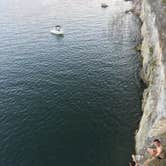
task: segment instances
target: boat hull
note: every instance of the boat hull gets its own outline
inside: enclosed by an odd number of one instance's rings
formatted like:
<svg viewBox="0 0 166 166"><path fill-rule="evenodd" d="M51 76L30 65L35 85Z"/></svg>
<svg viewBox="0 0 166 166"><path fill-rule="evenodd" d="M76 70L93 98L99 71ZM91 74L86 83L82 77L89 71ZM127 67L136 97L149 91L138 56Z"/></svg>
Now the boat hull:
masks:
<svg viewBox="0 0 166 166"><path fill-rule="evenodd" d="M62 31L51 30L50 33L54 35L56 35L63 36L64 34L64 32Z"/></svg>

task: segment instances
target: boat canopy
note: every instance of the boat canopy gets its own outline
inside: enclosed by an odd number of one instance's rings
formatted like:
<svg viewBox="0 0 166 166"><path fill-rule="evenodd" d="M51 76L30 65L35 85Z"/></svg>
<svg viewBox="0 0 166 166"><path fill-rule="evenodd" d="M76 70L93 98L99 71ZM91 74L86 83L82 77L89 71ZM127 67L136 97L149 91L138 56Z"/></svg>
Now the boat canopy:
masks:
<svg viewBox="0 0 166 166"><path fill-rule="evenodd" d="M54 26L57 28L61 28L61 26L59 25Z"/></svg>

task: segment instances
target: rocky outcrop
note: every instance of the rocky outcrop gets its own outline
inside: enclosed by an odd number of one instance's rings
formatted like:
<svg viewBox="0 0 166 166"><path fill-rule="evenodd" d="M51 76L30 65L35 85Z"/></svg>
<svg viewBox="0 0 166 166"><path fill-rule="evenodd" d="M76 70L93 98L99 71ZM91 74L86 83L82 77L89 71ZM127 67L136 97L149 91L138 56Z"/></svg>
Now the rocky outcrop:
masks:
<svg viewBox="0 0 166 166"><path fill-rule="evenodd" d="M141 3L142 5L141 0L133 0L133 4L134 8L132 9L134 9L134 13L138 16L140 15L141 9Z"/></svg>
<svg viewBox="0 0 166 166"><path fill-rule="evenodd" d="M141 10L140 17L142 21L142 25L141 32L143 38L142 43L141 51L142 67L141 75L144 82L146 83L147 87L144 92L143 97L143 101L142 105L143 115L139 127L139 129L136 135L136 150L137 154L145 154L144 148L148 147L153 139L156 138L160 139L162 143L166 146L166 12L165 5L163 0L141 0ZM166 166L166 160L164 160L156 165Z"/></svg>

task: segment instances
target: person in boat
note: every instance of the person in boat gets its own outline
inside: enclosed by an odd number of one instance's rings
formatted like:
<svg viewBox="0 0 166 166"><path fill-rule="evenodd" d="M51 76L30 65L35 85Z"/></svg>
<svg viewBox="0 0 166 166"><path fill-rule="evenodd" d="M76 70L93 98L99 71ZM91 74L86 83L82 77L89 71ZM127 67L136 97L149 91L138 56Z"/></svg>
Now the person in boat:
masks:
<svg viewBox="0 0 166 166"><path fill-rule="evenodd" d="M163 146L160 141L159 139L155 139L153 142L153 146L154 144L155 148L147 148L147 152L150 154L151 158L151 159L146 160L144 165L146 166L150 165L148 164L152 162L152 161L159 160L159 161L165 158L165 154Z"/></svg>
<svg viewBox="0 0 166 166"><path fill-rule="evenodd" d="M129 161L129 166L139 166L138 161L137 163L136 157L133 153L132 155L132 158L130 162Z"/></svg>
<svg viewBox="0 0 166 166"><path fill-rule="evenodd" d="M57 31L60 31L61 30L61 26L58 25L55 27Z"/></svg>

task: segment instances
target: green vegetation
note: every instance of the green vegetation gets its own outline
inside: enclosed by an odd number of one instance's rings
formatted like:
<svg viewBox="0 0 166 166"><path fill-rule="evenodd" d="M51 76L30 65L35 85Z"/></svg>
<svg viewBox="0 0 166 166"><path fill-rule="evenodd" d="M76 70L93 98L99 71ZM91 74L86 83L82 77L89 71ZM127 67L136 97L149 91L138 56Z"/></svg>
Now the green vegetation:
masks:
<svg viewBox="0 0 166 166"><path fill-rule="evenodd" d="M164 10L166 13L166 0L162 0L164 6Z"/></svg>
<svg viewBox="0 0 166 166"><path fill-rule="evenodd" d="M162 0L162 2L166 4L166 0Z"/></svg>
<svg viewBox="0 0 166 166"><path fill-rule="evenodd" d="M143 65L143 56L142 55L138 57L140 58L138 59L140 63L140 65Z"/></svg>
<svg viewBox="0 0 166 166"><path fill-rule="evenodd" d="M151 65L154 69L154 65L155 67L156 65L157 64L155 60L154 59L151 63Z"/></svg>
<svg viewBox="0 0 166 166"><path fill-rule="evenodd" d="M142 45L140 44L138 44L135 48L136 51L141 52L141 49Z"/></svg>
<svg viewBox="0 0 166 166"><path fill-rule="evenodd" d="M153 48L154 47L151 47L149 48L150 56L152 56L154 51Z"/></svg>
<svg viewBox="0 0 166 166"><path fill-rule="evenodd" d="M152 72L157 64L156 60L152 59L150 62L151 70Z"/></svg>
<svg viewBox="0 0 166 166"><path fill-rule="evenodd" d="M162 2L164 6L164 10L166 13L166 0L162 0Z"/></svg>

